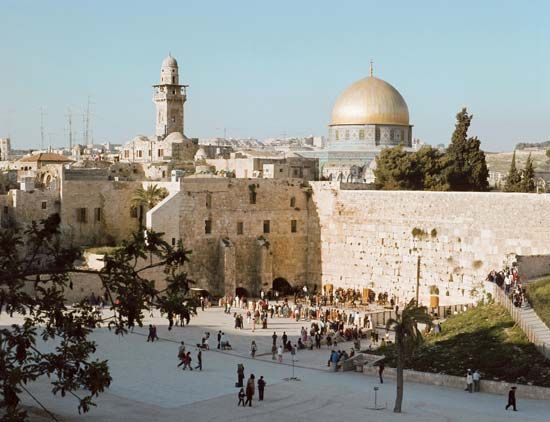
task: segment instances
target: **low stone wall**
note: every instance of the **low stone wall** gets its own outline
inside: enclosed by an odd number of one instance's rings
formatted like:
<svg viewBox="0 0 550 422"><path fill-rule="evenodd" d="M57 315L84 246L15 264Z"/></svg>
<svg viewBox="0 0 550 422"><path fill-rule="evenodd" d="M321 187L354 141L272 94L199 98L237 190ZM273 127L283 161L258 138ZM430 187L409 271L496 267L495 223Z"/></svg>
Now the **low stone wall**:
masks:
<svg viewBox="0 0 550 422"><path fill-rule="evenodd" d="M512 384L517 386L516 397L525 399L550 400L550 388L493 381L482 379L480 385L481 392L506 396ZM411 370L404 370L404 382L413 382L460 389L465 389L465 377L415 371ZM364 374L378 377L378 367L364 367L363 372ZM386 368L384 371L384 377L396 379L396 368Z"/></svg>

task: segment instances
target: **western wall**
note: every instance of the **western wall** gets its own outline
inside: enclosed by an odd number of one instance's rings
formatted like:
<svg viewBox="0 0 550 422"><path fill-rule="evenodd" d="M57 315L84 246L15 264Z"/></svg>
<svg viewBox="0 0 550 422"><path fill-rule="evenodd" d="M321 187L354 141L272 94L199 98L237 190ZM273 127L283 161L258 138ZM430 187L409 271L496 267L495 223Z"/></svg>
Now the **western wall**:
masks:
<svg viewBox="0 0 550 422"><path fill-rule="evenodd" d="M484 296L483 282L491 269L499 270L517 259L524 262L533 261L524 258L539 255L536 266L548 269L548 258L543 256L550 254L550 195L507 193L441 192L355 190L359 185L348 185L335 182L312 182L313 199L319 219L322 283L345 288L371 288L377 292L387 292L401 298L415 297L417 286L417 264L420 256L419 300L427 305L431 296L438 296L440 305L467 303Z"/></svg>

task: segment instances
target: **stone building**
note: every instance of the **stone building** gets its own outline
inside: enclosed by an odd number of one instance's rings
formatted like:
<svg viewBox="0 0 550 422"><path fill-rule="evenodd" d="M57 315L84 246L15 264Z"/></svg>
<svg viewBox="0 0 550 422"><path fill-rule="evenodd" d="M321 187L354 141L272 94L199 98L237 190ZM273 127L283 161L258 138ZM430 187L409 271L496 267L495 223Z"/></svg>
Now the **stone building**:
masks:
<svg viewBox="0 0 550 422"><path fill-rule="evenodd" d="M10 138L0 138L0 161L6 161L10 160L11 154L11 147Z"/></svg>
<svg viewBox="0 0 550 422"><path fill-rule="evenodd" d="M153 99L156 109L156 132L154 137L149 137L139 134L121 148L120 161L136 163L162 163L176 161L192 161L198 149L198 140L187 138L184 134L184 104L187 98L186 89L189 85L179 85L179 69L176 59L170 55L162 61L159 84L154 85L154 94Z"/></svg>
<svg viewBox="0 0 550 422"><path fill-rule="evenodd" d="M340 94L333 107L329 128L328 145L327 149L322 151L300 152L303 157L319 157L321 176L328 180L334 180L346 182L360 182L365 183L372 182L372 173L373 161L383 148L400 145L412 150L412 126L409 121L409 112L407 104L401 95L392 85L374 76L371 66L371 75L355 82Z"/></svg>
<svg viewBox="0 0 550 422"><path fill-rule="evenodd" d="M254 296L273 287L283 288L291 286L320 286L319 247L316 210L310 199L310 190L299 180L284 180L209 178L184 178L179 191L172 193L147 214L147 226L158 232L165 232L165 239L174 244L181 239L186 248L192 250L192 258L189 264L189 277L201 287L216 295L241 293Z"/></svg>

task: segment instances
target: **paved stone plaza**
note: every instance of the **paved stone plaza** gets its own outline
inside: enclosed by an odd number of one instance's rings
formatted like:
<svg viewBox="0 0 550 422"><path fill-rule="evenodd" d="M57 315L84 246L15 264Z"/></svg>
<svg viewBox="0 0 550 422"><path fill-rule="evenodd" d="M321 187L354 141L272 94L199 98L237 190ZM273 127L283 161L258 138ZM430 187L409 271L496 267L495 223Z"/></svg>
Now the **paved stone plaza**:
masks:
<svg viewBox="0 0 550 422"><path fill-rule="evenodd" d="M266 330L260 329L253 333L246 323L243 331L233 329L233 317L227 315L219 308L210 308L192 320L188 328L175 327L169 333L165 321L156 315L146 321L158 324L158 333L161 340L152 344L146 342L147 328L135 329L134 333L120 338L105 329L98 329L93 336L98 344L98 357L109 360L113 382L111 388L97 400L98 406L86 415L78 416L75 399L55 397L49 392L47 383L43 381L30 387L31 392L63 421L176 421L180 420L213 421L261 420L270 421L404 421L500 421L504 420L545 421L550 413L550 402L519 399L518 404L519 412L505 412L505 397L480 393L472 395L462 391L427 385L407 383L405 389L404 414L398 415L392 412L395 393L395 382L389 379L381 386L376 378L353 372L331 373L326 366L330 350L324 345L321 351L299 351L296 357L296 375L301 381L285 381L292 373L290 354L285 353L283 365L271 360L271 336L274 330L281 336L284 329L293 341L306 322L274 318ZM252 372L258 377L263 375L267 382L265 402L254 401L252 408L237 407L236 369L238 363L244 363L246 379ZM184 340L196 363L196 349L190 346L199 342L205 330L211 333L211 350L203 353L203 372L176 370L178 342ZM216 350L216 332L223 329L233 348L229 353ZM374 386L380 386L378 405L388 405L386 410L370 410L374 405ZM253 338L258 344L257 358L253 360L249 355L250 342ZM3 314L0 325L5 325L12 322ZM35 421L50 420L36 412ZM349 351L351 343L337 345ZM32 406L32 400L26 395L25 402Z"/></svg>

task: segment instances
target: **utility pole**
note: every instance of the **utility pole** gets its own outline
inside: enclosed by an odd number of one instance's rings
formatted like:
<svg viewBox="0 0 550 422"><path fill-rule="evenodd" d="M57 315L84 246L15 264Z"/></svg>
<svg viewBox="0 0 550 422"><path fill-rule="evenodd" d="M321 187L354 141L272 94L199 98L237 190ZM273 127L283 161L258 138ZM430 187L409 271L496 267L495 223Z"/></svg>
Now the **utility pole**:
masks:
<svg viewBox="0 0 550 422"><path fill-rule="evenodd" d="M421 259L420 255L418 255L417 260L417 267L416 286L416 304L418 307L419 303L419 297L420 277L420 265Z"/></svg>

